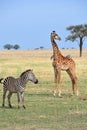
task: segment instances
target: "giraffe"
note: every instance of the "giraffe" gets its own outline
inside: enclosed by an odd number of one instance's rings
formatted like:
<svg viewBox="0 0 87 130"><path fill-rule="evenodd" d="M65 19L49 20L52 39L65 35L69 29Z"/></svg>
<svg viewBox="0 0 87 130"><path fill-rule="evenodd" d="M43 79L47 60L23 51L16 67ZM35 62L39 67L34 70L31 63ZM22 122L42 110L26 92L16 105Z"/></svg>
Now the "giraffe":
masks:
<svg viewBox="0 0 87 130"><path fill-rule="evenodd" d="M50 36L51 40L51 42L53 49L53 60L52 64L54 69L54 84L55 82L54 89L54 95L55 97L57 86L57 81L58 83L58 92L59 94L57 95L61 96L61 81L60 83L61 77L61 71L66 71L70 78L71 78L72 84L72 88L73 94L75 94L75 90L74 86L76 86L76 93L78 97L78 87L77 78L75 72L75 63L73 59L72 58L64 57L61 53L61 52L58 47L55 41L56 40L61 40L61 39L55 31L53 31Z"/></svg>

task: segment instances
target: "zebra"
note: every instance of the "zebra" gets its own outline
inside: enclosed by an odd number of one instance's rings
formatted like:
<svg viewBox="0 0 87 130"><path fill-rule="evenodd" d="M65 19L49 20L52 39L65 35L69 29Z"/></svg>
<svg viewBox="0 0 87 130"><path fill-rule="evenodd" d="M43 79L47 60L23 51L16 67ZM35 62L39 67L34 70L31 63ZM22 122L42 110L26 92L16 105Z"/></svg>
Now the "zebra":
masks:
<svg viewBox="0 0 87 130"><path fill-rule="evenodd" d="M23 108L25 109L26 108L24 104L24 93L26 86L27 82L30 81L36 84L38 83L38 80L35 76L33 72L33 70L29 69L25 71L21 73L22 74L18 77L20 78L15 78L10 76L4 79L2 78L0 79L0 83L3 84L3 100L2 107L6 106L5 105L6 92L9 91L7 98L8 98L8 104L10 108L12 108L11 101L10 100L13 93L17 93L18 103L18 108L20 108L20 96L21 94L22 104ZM5 81L2 81L3 80Z"/></svg>

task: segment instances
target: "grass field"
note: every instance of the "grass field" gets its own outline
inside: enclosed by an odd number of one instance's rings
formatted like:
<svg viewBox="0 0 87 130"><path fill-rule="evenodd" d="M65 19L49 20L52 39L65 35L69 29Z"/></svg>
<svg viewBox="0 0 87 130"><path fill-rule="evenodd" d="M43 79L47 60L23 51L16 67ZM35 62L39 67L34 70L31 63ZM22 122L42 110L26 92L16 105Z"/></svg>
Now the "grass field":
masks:
<svg viewBox="0 0 87 130"><path fill-rule="evenodd" d="M25 103L26 107L25 111L22 107L19 110L17 107L17 97L15 93L12 97L12 103L13 107L11 110L8 106L7 99L6 100L6 107L2 109L2 94L3 92L2 85L0 85L0 130L87 130L87 49L83 50L83 57L79 58L79 50L72 49L72 50L69 49L65 50L66 49L62 50L61 51L63 55L68 55L68 54L72 55L72 56L76 63L76 73L78 78L79 90L79 96L77 97L76 95L72 96L70 95L72 94L71 81L66 72L62 72L61 80L62 90L62 98L59 98L57 94L54 98L53 94L54 78L54 74L52 64L52 60L51 62L50 57L52 54L52 50L29 50L23 51L21 50L17 51L13 50L9 51L0 51L0 78L8 76L12 76L17 77L24 71L27 69L33 69L34 72L39 81L39 83L38 84L34 84L30 82L27 84L25 92Z"/></svg>

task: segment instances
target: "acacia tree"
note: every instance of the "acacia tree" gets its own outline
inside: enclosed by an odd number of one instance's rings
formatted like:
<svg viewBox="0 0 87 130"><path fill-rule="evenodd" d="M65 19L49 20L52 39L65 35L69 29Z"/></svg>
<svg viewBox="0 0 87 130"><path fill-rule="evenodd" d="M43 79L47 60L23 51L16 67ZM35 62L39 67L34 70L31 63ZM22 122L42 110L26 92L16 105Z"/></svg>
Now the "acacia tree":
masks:
<svg viewBox="0 0 87 130"><path fill-rule="evenodd" d="M11 50L11 49L15 49L16 50L20 48L21 47L17 44L13 45L9 44L5 44L7 45L4 45L4 49Z"/></svg>
<svg viewBox="0 0 87 130"><path fill-rule="evenodd" d="M17 44L16 44L12 47L16 50L17 50L21 47Z"/></svg>
<svg viewBox="0 0 87 130"><path fill-rule="evenodd" d="M9 50L13 48L13 45L9 44L5 44L7 45L4 45L4 49L5 49Z"/></svg>
<svg viewBox="0 0 87 130"><path fill-rule="evenodd" d="M82 54L82 49L84 38L87 37L87 24L82 24L80 25L70 26L66 28L69 32L70 30L71 35L69 35L66 37L66 41L69 40L73 42L77 40L78 41L79 39L79 43L80 55L81 58Z"/></svg>

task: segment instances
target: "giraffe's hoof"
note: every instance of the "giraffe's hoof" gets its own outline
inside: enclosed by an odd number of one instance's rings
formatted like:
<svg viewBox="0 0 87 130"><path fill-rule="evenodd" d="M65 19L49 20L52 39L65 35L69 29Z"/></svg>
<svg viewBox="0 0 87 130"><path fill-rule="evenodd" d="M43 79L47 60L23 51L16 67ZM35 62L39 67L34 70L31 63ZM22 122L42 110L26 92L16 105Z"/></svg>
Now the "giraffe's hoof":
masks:
<svg viewBox="0 0 87 130"><path fill-rule="evenodd" d="M78 96L79 95L78 91L76 95Z"/></svg>
<svg viewBox="0 0 87 130"><path fill-rule="evenodd" d="M55 98L56 94L56 91L53 91L53 95Z"/></svg>
<svg viewBox="0 0 87 130"><path fill-rule="evenodd" d="M53 95L55 98L56 94L56 93L54 93Z"/></svg>
<svg viewBox="0 0 87 130"><path fill-rule="evenodd" d="M59 93L58 96L61 97L61 93Z"/></svg>

